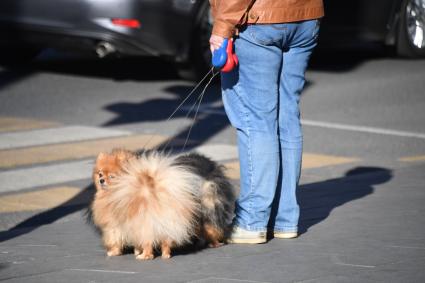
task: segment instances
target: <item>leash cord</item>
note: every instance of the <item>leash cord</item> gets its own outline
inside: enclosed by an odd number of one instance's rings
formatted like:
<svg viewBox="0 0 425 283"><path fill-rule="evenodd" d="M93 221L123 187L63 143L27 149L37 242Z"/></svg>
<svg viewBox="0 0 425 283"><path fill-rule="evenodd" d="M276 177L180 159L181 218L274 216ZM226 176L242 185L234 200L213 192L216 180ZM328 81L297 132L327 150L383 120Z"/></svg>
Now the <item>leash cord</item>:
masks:
<svg viewBox="0 0 425 283"><path fill-rule="evenodd" d="M211 68L207 73L199 82L190 92L176 108L169 116L164 122L168 122L176 113L182 106L192 95L199 87L203 82L210 74L211 73L213 73L213 75L205 86L202 94L205 92L206 88L211 82L212 80L218 73L214 74L214 68ZM146 148L152 140L154 138L154 134L152 134L145 144L144 144L142 148L146 149ZM164 149L168 146L171 141L171 139L165 144ZM192 110L191 109L190 112L186 115L186 119L187 118ZM198 102L196 101L195 100L195 104ZM184 144L186 145L187 140ZM197 100L199 99L199 97L198 96Z"/></svg>
<svg viewBox="0 0 425 283"><path fill-rule="evenodd" d="M183 146L180 152L184 151L184 148L185 150L189 138L193 127L196 121L200 106L203 98L205 94L207 88L210 84L214 78L219 72L215 73L214 74L214 70L212 67L212 74L213 74L210 79L207 83L203 89L203 90L200 95L201 96L198 96L197 100L199 100L196 111L195 112L194 117L193 119L187 135ZM195 102L194 106L196 104L196 100Z"/></svg>

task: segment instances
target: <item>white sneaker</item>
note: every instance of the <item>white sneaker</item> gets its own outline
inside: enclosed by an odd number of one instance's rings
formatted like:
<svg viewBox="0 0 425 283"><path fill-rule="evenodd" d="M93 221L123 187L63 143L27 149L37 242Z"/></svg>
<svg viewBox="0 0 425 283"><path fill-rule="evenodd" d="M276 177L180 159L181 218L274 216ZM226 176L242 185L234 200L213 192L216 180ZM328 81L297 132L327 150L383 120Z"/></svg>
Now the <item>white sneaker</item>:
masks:
<svg viewBox="0 0 425 283"><path fill-rule="evenodd" d="M241 244L259 244L264 243L267 241L266 236L267 233L264 231L249 231L236 226L233 230L229 240L228 239L228 243Z"/></svg>

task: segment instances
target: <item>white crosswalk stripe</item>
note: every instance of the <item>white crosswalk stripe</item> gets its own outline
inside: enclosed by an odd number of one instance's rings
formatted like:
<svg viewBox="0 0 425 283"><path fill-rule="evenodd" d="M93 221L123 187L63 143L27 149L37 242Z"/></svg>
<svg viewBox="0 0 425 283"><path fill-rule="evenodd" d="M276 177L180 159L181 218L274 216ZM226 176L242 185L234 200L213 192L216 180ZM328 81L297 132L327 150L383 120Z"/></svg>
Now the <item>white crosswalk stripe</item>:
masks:
<svg viewBox="0 0 425 283"><path fill-rule="evenodd" d="M68 162L61 164L57 164L41 166L30 168L22 168L8 171L0 172L0 192L9 192L16 191L38 187L45 186L90 178L93 166L93 160L83 160L85 161Z"/></svg>
<svg viewBox="0 0 425 283"><path fill-rule="evenodd" d="M96 139L128 135L131 133L130 132L118 130L98 128L99 127L75 126L67 126L58 128L40 129L21 132L4 133L0 134L0 150L33 146L69 142L75 142L85 140Z"/></svg>

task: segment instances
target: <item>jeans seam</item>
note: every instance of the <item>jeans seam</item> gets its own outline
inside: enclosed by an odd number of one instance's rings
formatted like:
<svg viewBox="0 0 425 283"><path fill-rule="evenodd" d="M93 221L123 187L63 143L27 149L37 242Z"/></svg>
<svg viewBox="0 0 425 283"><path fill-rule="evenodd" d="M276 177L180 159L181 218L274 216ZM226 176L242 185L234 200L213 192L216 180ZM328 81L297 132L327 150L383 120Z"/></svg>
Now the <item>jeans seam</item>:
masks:
<svg viewBox="0 0 425 283"><path fill-rule="evenodd" d="M247 143L248 152L249 172L248 170L249 182L249 212L251 215L252 211L252 207L253 205L251 196L254 189L253 188L253 173L254 171L252 159L252 148L251 133L250 129L251 129L249 114L246 110L243 114L244 119L247 126L246 128L248 144ZM246 108L245 103L242 103L242 106ZM242 98L240 96L239 99L243 102Z"/></svg>
<svg viewBox="0 0 425 283"><path fill-rule="evenodd" d="M250 198L249 199L249 211L250 215L252 212L253 200L252 202L253 184L253 173L254 171L252 159L252 147L251 143L252 143L251 139L250 128L250 123L248 114L246 114L247 129L248 141L248 151L249 169L250 189L249 194Z"/></svg>
<svg viewBox="0 0 425 283"><path fill-rule="evenodd" d="M245 110L246 106L240 94L240 92L238 84L237 83L234 87L235 92L238 98L243 109L239 109L240 113L243 118L246 125L247 142L248 160L249 165L248 169L249 187L249 195L248 208L249 214L251 214L253 205L251 196L254 189L253 188L253 167L252 156L251 133L250 128L251 128L249 116L249 112L247 111L243 111L241 110Z"/></svg>

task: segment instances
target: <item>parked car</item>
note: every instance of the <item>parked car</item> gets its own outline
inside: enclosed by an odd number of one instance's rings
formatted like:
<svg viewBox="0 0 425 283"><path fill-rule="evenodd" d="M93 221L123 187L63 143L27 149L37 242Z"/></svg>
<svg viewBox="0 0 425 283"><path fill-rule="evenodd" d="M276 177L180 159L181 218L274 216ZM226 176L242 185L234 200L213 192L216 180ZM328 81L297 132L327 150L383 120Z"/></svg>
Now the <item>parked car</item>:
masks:
<svg viewBox="0 0 425 283"><path fill-rule="evenodd" d="M362 45L366 43L384 45L392 47L397 55L408 57L425 57L425 0L358 0L352 1L330 0L325 0L325 17L322 22L319 43L323 47L332 46L355 46Z"/></svg>
<svg viewBox="0 0 425 283"><path fill-rule="evenodd" d="M200 73L210 64L210 55L208 41L212 22L208 0L85 0L0 0L0 59L11 61L16 59L23 60L35 56L42 48L49 47L71 51L91 51L101 58L115 54L126 55L147 55L160 56L177 62L181 67L190 67ZM425 57L425 0L359 0L353 1L325 0L325 9L326 15L323 20L320 43L324 46L342 43L371 42L394 46L398 54L411 57Z"/></svg>
<svg viewBox="0 0 425 283"><path fill-rule="evenodd" d="M123 55L146 55L159 56L170 59L182 65L189 63L197 68L205 67L209 55L208 42L211 23L208 1L202 0L86 0L0 0L0 43L1 49L0 58L7 61L27 59L37 54L42 48L49 47L74 52L89 51L101 58L116 54Z"/></svg>

